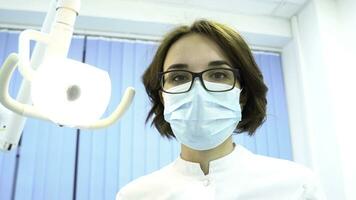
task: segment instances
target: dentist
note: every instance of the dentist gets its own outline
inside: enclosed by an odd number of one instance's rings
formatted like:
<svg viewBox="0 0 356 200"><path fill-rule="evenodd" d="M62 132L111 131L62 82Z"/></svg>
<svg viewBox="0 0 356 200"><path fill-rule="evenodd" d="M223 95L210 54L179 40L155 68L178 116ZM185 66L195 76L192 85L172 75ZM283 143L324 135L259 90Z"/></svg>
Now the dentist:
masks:
<svg viewBox="0 0 356 200"><path fill-rule="evenodd" d="M325 199L318 182L312 171L294 162L254 154L242 146L234 143L231 134L247 132L251 137L266 118L266 94L268 89L264 83L262 74L257 65L248 46L239 34L227 26L216 22L205 20L197 20L190 27L181 25L166 35L159 47L151 63L143 76L143 82L152 104L147 120L153 117L153 123L163 137L176 138L181 144L181 154L174 162L151 174L138 178L121 189L117 195L117 200L161 200L172 199L177 200L184 199L193 200L197 199L210 200L264 200Z"/></svg>

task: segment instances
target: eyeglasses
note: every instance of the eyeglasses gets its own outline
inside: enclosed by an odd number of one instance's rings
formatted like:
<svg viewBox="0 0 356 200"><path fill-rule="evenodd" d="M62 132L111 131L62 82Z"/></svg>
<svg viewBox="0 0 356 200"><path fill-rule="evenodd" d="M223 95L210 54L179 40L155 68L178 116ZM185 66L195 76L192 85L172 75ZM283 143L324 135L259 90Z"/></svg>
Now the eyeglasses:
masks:
<svg viewBox="0 0 356 200"><path fill-rule="evenodd" d="M176 94L188 92L192 87L194 81L196 77L198 77L203 86L207 91L214 92L223 92L231 90L235 87L236 82L237 78L239 81L239 71L237 68L231 69L233 68L215 68L211 69L207 69L199 73L195 73L190 71L184 70L173 70L159 73L160 83L161 88L163 92L167 93Z"/></svg>

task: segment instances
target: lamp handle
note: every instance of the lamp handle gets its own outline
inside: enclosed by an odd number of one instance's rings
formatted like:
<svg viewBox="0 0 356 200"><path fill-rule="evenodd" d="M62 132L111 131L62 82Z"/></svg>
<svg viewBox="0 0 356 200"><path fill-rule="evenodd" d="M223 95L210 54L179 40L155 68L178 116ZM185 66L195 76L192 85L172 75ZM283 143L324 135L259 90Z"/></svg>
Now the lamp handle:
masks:
<svg viewBox="0 0 356 200"><path fill-rule="evenodd" d="M15 53L11 53L6 59L3 65L0 70L0 101L3 106L12 111L20 115L37 118L45 120L49 120L48 118L36 110L34 106L21 103L18 101L12 98L9 94L9 83L11 79L12 75L14 71L18 65L19 61L19 56Z"/></svg>
<svg viewBox="0 0 356 200"><path fill-rule="evenodd" d="M102 119L99 120L90 125L86 126L86 125L79 125L76 127L83 129L95 129L104 128L111 125L117 121L127 110L131 104L133 100L135 93L135 89L132 87L128 87L125 92L123 97L122 97L121 101L115 110L109 117Z"/></svg>

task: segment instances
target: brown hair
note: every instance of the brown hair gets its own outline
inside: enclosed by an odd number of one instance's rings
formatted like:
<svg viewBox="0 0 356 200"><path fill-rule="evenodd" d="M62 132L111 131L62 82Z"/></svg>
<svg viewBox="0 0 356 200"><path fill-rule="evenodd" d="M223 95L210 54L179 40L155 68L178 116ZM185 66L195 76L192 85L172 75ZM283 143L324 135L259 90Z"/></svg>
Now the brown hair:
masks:
<svg viewBox="0 0 356 200"><path fill-rule="evenodd" d="M152 106L146 118L146 123L153 116L152 126L154 124L161 135L170 138L175 137L168 122L165 121L163 114L164 106L161 100L161 91L158 73L162 72L165 59L168 51L172 44L178 40L183 36L188 34L195 33L206 36L214 41L222 49L226 56L231 62L233 67L238 68L240 72L240 84L242 89L239 103L243 106L242 111L242 118L235 130L238 133L247 132L251 136L255 133L256 129L265 121L266 115L266 107L267 103L266 94L269 88L264 84L262 74L257 65L253 57L251 50L241 36L237 32L225 25L204 19L201 19L194 22L190 27L184 25L178 27L166 34L158 48L156 53L151 63L144 73L142 79L147 93L152 104Z"/></svg>

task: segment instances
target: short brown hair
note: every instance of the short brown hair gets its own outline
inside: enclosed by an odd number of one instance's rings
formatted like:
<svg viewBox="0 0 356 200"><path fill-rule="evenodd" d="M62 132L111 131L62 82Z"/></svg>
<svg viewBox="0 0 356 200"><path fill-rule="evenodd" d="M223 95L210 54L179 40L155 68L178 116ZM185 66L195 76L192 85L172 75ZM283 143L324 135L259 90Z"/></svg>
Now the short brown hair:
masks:
<svg viewBox="0 0 356 200"><path fill-rule="evenodd" d="M205 19L201 19L194 22L190 27L185 25L178 27L166 34L158 48L156 53L151 63L144 73L142 79L147 93L152 104L152 106L146 118L146 123L153 116L152 126L154 124L161 135L170 138L175 137L169 124L164 118L164 106L161 100L161 89L158 77L158 73L163 71L163 65L168 51L174 42L178 40L183 36L193 33L204 35L211 39L222 49L226 56L231 62L233 67L238 68L240 72L240 84L242 89L239 103L243 106L242 111L242 118L235 130L238 133L247 132L250 136L254 135L257 128L265 121L266 115L266 109L267 101L266 96L268 89L263 80L263 76L256 63L249 47L243 39L237 32L225 25Z"/></svg>

